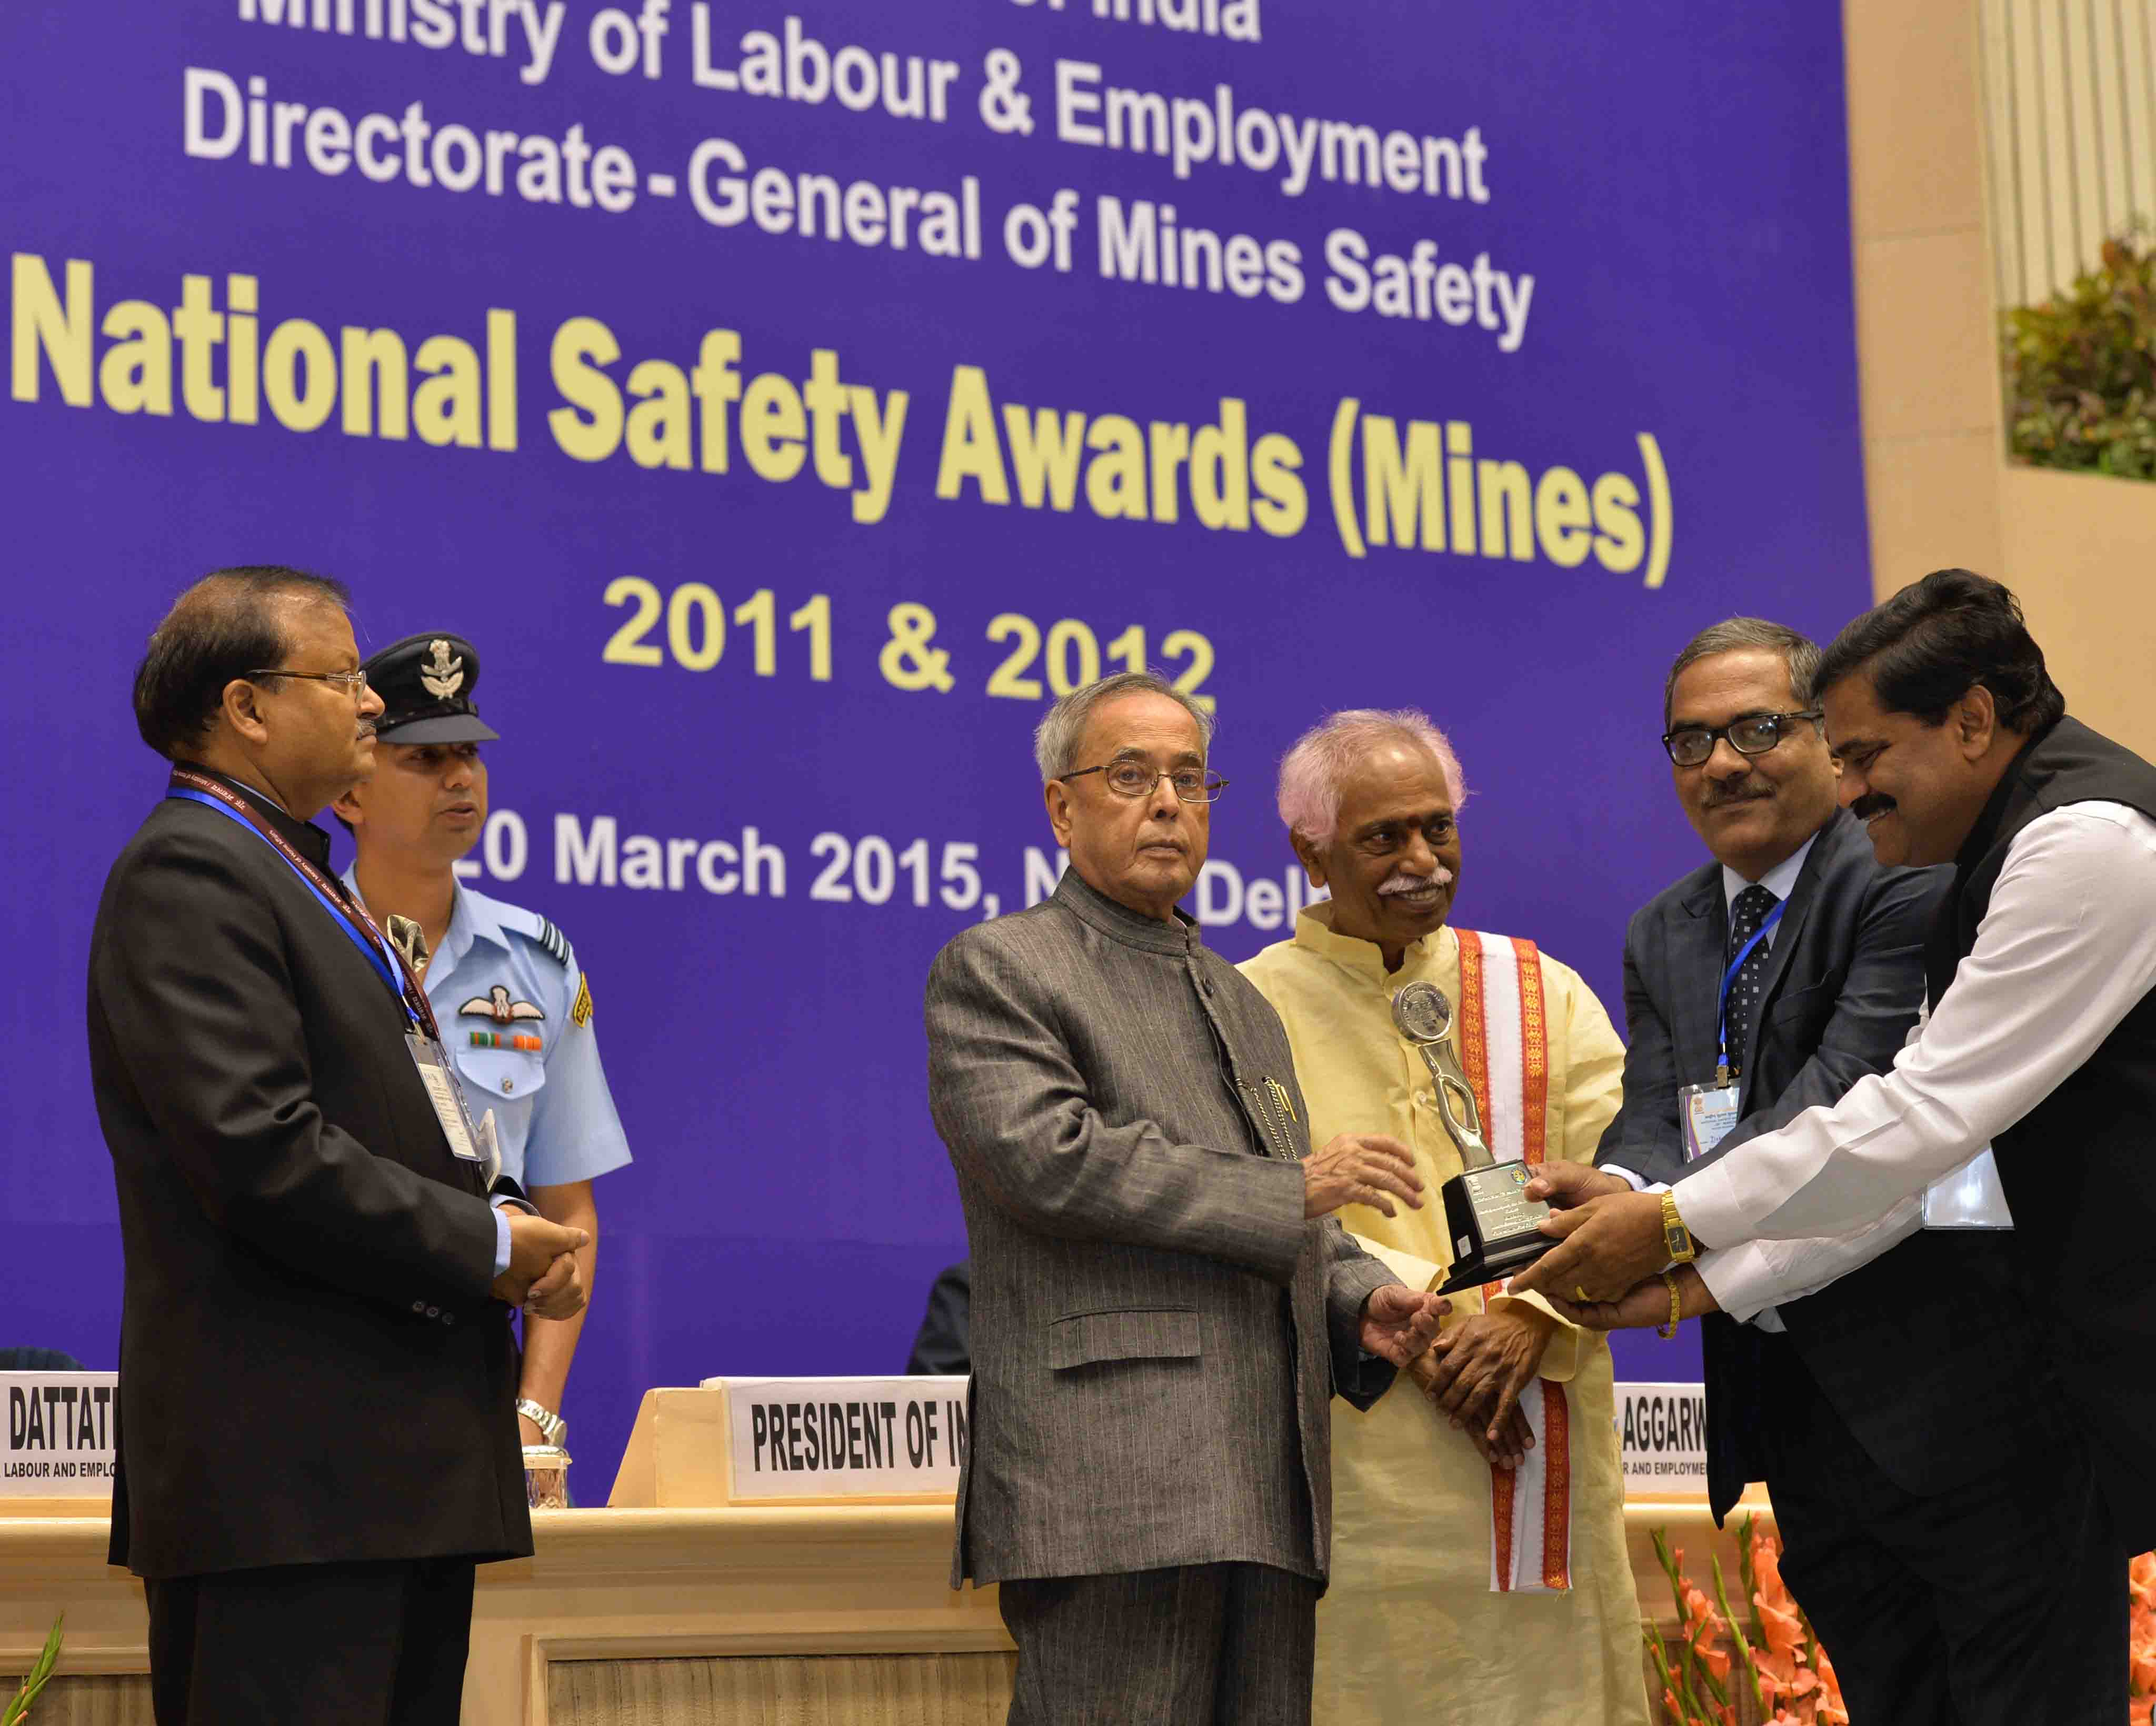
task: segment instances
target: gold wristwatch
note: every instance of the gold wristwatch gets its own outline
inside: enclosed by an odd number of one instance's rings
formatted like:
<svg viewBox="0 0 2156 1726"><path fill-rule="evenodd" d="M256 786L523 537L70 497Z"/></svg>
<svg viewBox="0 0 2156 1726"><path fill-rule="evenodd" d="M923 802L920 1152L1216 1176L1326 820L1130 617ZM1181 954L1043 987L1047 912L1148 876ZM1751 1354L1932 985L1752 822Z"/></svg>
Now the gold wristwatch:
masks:
<svg viewBox="0 0 2156 1726"><path fill-rule="evenodd" d="M1690 1231L1680 1215L1672 1192L1666 1191L1661 1196L1661 1211L1666 1250L1671 1259L1680 1263L1691 1262L1697 1257L1697 1250Z"/></svg>

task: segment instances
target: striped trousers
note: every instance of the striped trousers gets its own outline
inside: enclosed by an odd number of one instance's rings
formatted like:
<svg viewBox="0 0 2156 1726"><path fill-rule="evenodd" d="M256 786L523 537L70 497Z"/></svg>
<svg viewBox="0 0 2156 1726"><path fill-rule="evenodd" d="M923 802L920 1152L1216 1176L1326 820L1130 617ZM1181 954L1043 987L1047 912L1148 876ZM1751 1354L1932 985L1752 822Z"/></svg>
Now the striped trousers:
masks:
<svg viewBox="0 0 2156 1726"><path fill-rule="evenodd" d="M1239 1562L1064 1578L1007 1580L998 1585L1001 1613L1019 1652L1009 1726L1105 1726L1105 1723L1166 1723L1188 1726L1309 1726L1311 1713L1317 1582L1271 1566Z"/></svg>

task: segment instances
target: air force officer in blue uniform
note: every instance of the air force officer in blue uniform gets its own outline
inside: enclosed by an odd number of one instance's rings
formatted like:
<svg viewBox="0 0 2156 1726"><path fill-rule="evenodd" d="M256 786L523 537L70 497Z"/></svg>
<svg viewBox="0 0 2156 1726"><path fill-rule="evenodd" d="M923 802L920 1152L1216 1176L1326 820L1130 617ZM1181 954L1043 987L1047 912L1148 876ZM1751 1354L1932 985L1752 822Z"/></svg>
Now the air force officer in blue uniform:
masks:
<svg viewBox="0 0 2156 1726"><path fill-rule="evenodd" d="M454 865L480 841L488 815L488 773L480 748L500 735L480 720L473 697L480 665L471 643L444 631L410 636L372 655L362 668L386 709L377 723L375 775L338 799L334 809L355 837L357 859L343 878L380 920L394 914L418 924L425 945L419 972L475 1114L493 1113L504 1173L520 1183L544 1216L587 1232L582 1272L589 1288L598 1228L593 1179L629 1162L631 1155L606 1081L594 1028L591 988L566 938L544 915L484 895L456 880ZM517 1406L526 1444L560 1443L567 1429L558 1411L583 1319L527 1322Z"/></svg>

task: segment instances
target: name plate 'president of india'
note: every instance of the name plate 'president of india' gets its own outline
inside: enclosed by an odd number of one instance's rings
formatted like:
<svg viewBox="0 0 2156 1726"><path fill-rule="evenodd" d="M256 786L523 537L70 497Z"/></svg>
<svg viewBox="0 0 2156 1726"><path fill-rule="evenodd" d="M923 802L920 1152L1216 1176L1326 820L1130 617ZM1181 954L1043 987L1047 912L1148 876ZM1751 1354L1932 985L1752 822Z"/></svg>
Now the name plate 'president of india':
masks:
<svg viewBox="0 0 2156 1726"><path fill-rule="evenodd" d="M1208 767L1211 717L1158 677L1136 673L1101 680L1060 700L1035 738L1048 817L1070 865L1048 901L962 933L938 955L926 990L932 1109L957 1173L973 1268L971 1444L958 1493L954 1580L999 1582L1002 1613L1019 1650L1012 1722L1301 1723L1310 1720L1315 1612L1331 1557L1329 1401L1335 1391L1366 1405L1430 1344L1446 1303L1404 1285L1330 1219L1342 1204L1420 1206L1408 1149L1386 1138L1343 1134L1312 1155L1287 1038L1275 1012L1176 907L1205 860L1210 803L1225 786Z"/></svg>

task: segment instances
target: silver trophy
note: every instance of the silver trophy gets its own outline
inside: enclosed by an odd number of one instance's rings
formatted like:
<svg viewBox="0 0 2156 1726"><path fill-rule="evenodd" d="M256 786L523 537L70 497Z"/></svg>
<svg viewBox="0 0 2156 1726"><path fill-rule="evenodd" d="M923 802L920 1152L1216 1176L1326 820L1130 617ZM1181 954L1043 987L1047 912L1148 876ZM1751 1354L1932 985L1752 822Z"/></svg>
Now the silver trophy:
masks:
<svg viewBox="0 0 2156 1726"><path fill-rule="evenodd" d="M1550 1214L1548 1204L1527 1198L1523 1191L1533 1175L1523 1161L1496 1162L1484 1138L1477 1100L1451 1045L1454 1007L1444 992L1432 982L1419 981L1403 986L1392 999L1392 1017L1401 1036L1417 1047L1431 1077L1439 1115L1460 1154L1463 1171L1446 1181L1441 1189L1448 1234L1454 1248L1454 1267L1440 1293L1503 1278L1532 1262L1557 1242L1540 1232L1538 1223Z"/></svg>

